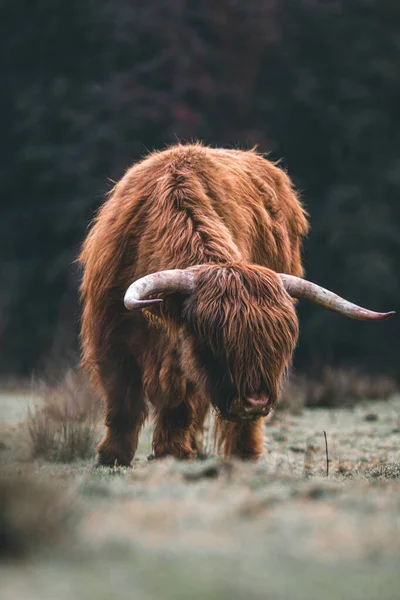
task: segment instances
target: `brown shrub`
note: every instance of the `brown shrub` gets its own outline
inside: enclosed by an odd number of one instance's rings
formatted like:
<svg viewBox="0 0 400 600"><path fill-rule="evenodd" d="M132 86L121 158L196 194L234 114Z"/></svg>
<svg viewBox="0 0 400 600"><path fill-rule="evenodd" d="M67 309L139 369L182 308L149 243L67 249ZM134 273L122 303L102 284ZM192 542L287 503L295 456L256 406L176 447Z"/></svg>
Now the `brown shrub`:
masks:
<svg viewBox="0 0 400 600"><path fill-rule="evenodd" d="M324 367L319 377L313 378L309 376L299 375L293 375L286 385L283 393L280 408L297 414L303 406L312 407L350 407L360 402L368 400L386 400L397 391L396 381L388 376L366 374L353 369L344 369L329 367Z"/></svg>
<svg viewBox="0 0 400 600"><path fill-rule="evenodd" d="M57 482L57 486L49 482L28 477L6 476L0 476L0 559L23 557L31 552L35 553L42 548L62 544L66 541L70 530L67 526L73 514L73 504L62 483Z"/></svg>
<svg viewBox="0 0 400 600"><path fill-rule="evenodd" d="M76 459L84 459L89 458L93 455L99 435L99 424L102 414L99 399L93 395L85 378L79 373L69 368L59 384L53 385L43 382L38 382L38 392L44 403L28 410L27 423L31 444L31 450L33 458L44 458L49 461L60 462L70 462Z"/></svg>

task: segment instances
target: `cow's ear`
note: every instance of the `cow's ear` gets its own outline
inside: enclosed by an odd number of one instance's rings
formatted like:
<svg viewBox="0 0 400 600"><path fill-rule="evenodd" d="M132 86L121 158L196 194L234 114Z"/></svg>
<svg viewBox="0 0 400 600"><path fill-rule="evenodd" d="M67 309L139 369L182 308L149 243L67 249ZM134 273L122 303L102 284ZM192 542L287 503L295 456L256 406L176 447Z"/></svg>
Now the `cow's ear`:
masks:
<svg viewBox="0 0 400 600"><path fill-rule="evenodd" d="M129 286L125 294L124 303L127 309L131 311L140 311L151 321L167 324L183 324L184 305L191 296L196 294L197 284L197 276L198 267L193 268L165 270L153 273L136 280Z"/></svg>
<svg viewBox="0 0 400 600"><path fill-rule="evenodd" d="M181 294L187 295L194 291L196 284L196 278L193 270L187 269L173 269L156 272L146 275L134 281L128 288L124 297L124 304L128 310L134 310L138 309L149 308L157 304L161 304L168 295Z"/></svg>
<svg viewBox="0 0 400 600"><path fill-rule="evenodd" d="M165 298L160 308L160 312L165 315L165 317L173 322L178 326L183 324L187 319L187 310L186 308L190 299L191 293L183 293L179 292L179 293L168 294Z"/></svg>
<svg viewBox="0 0 400 600"><path fill-rule="evenodd" d="M187 311L185 311L185 304L188 299L189 294L184 294L178 293L162 294L162 297L158 298L156 302L153 302L145 300L141 306L135 306L134 310L130 309L132 313L143 316L148 321L161 329L178 330L184 324L187 319Z"/></svg>

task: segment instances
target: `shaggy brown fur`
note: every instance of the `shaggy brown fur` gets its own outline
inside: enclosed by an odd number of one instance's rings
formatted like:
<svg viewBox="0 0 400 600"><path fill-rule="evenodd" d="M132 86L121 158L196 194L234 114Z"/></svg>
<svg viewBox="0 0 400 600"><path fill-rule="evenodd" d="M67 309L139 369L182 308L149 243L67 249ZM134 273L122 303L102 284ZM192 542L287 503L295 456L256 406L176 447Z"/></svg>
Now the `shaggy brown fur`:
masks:
<svg viewBox="0 0 400 600"><path fill-rule="evenodd" d="M85 241L80 258L84 271L81 290L83 305L82 332L83 366L91 375L93 383L105 397L107 432L98 449L100 463L105 464L129 464L136 450L139 432L148 413L148 402L155 408L153 448L156 456L171 454L180 458L192 458L197 449L196 441L211 403L216 408L220 421L220 445L224 454L252 458L262 453L262 417L254 422L243 421L243 412L247 406L258 405L254 418L268 413L278 400L282 378L291 361L298 334L298 325L293 303L282 287L277 271L301 276L301 242L308 229L306 217L287 175L278 167L253 151L213 149L198 145L176 146L148 157L128 170L101 209ZM175 294L165 297L161 308L131 314L123 305L124 292L133 281L149 273L174 268L192 268L196 275L196 290L189 296Z"/></svg>

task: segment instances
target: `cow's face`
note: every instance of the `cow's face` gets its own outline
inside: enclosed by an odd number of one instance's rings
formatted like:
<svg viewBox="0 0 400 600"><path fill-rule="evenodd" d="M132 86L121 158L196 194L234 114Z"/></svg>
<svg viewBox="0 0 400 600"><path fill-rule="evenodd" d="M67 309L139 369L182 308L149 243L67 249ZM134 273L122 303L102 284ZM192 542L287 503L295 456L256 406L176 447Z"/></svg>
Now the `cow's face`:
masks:
<svg viewBox="0 0 400 600"><path fill-rule="evenodd" d="M222 267L214 265L201 268L197 274L195 291L186 299L183 308L183 325L181 337L181 367L188 379L193 381L210 399L222 418L233 420L254 420L269 413L278 400L283 376L290 364L298 336L298 322L292 301L284 290L278 275L270 270L256 266L242 266Z"/></svg>
<svg viewBox="0 0 400 600"><path fill-rule="evenodd" d="M136 280L126 291L124 302L127 309L150 311L150 318L169 331L180 354L180 367L187 379L195 383L199 391L207 396L223 417L231 419L254 419L269 412L278 400L283 375L290 364L298 335L298 323L291 297L303 298L352 318L371 320L382 320L392 316L393 312L377 313L355 305L316 284L294 276L276 273L261 266L237 265L200 265L188 268L159 271Z"/></svg>

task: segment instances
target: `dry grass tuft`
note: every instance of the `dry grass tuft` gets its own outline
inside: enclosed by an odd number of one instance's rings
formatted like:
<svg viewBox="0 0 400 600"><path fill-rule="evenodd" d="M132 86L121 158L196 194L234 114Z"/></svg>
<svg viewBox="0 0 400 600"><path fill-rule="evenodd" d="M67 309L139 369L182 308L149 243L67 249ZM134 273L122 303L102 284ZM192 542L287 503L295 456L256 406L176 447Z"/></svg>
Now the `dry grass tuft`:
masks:
<svg viewBox="0 0 400 600"><path fill-rule="evenodd" d="M58 482L56 487L48 481L43 481L36 478L12 476L0 476L0 559L20 558L48 547L66 543L69 529L66 525L70 522L73 514L71 499L62 485Z"/></svg>
<svg viewBox="0 0 400 600"><path fill-rule="evenodd" d="M330 408L339 407L351 407L362 401L371 400L386 400L397 391L396 381L392 378L387 376L372 375L361 373L355 369L344 369L329 367L325 367L321 372L320 376L315 378L299 375L292 376L285 388L280 406L283 410L288 410L294 414L298 414L304 406L311 407L326 407Z"/></svg>
<svg viewBox="0 0 400 600"><path fill-rule="evenodd" d="M99 424L102 412L99 400L91 391L86 379L79 373L71 369L65 373L60 383L53 385L43 382L38 383L38 392L44 403L29 410L27 418L27 423L31 444L32 458L42 458L55 462L69 462L79 459L86 459L91 457L94 453L99 434Z"/></svg>

